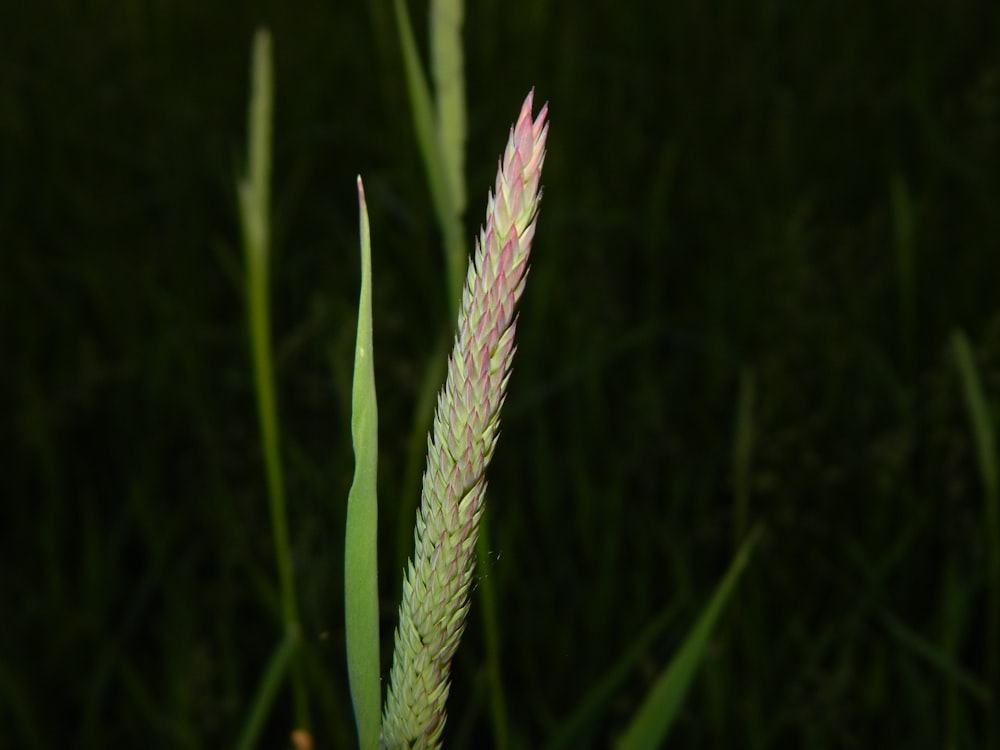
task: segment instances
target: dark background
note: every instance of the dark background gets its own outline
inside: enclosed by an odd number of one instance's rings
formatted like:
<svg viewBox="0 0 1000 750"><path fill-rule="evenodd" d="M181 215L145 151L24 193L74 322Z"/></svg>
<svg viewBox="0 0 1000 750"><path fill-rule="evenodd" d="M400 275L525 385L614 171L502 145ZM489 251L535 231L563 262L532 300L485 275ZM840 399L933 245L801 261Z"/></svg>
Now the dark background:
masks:
<svg viewBox="0 0 1000 750"><path fill-rule="evenodd" d="M1000 13L992 3L675 0L664 2L470 1L465 32L469 113L467 236L477 230L507 129L529 87L552 107L544 198L501 441L490 474L491 576L498 596L510 731L516 748L543 747L657 615L669 622L608 701L593 712L574 747L606 747L628 719L703 607L749 523L763 522L767 532L711 646L673 735L675 747L752 748L986 747L988 726L987 609L985 498L949 336L957 326L967 331L988 397L1000 393ZM234 176L243 169L249 45L256 24L271 24L276 52L273 323L285 472L319 746L348 747L354 739L343 663L342 546L345 499L352 469L348 406L358 278L355 174L366 177L374 240L376 364L380 403L383 630L387 660L416 486L401 486L419 377L449 326L438 237L412 126L390 2L126 2L8 2L0 13L0 325L4 495L0 515L0 748L229 747L240 730L254 688L281 631L245 319ZM491 745L477 602L457 660L446 742L451 748ZM746 522L735 511L733 440L742 377L752 380L754 438ZM272 714L267 747L282 747L291 721L287 693ZM422 43L427 6L409 4Z"/></svg>

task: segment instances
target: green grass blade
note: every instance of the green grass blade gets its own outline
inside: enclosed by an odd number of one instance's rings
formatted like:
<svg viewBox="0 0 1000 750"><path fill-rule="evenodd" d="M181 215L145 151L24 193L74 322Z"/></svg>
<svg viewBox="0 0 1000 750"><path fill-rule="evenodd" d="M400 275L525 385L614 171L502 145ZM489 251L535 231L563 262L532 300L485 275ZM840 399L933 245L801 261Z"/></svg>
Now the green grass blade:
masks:
<svg viewBox="0 0 1000 750"><path fill-rule="evenodd" d="M952 342L966 406L969 416L976 447L980 473L985 493L994 499L998 493L998 474L995 439L990 413L975 364L970 344L963 331L957 330L952 333Z"/></svg>
<svg viewBox="0 0 1000 750"><path fill-rule="evenodd" d="M352 397L352 439L355 456L355 472L348 498L345 545L345 606L347 659L350 688L361 750L373 750L378 747L381 703L377 561L377 406L373 367L371 261L370 229L363 186L359 175L358 186L361 233L361 280Z"/></svg>
<svg viewBox="0 0 1000 750"><path fill-rule="evenodd" d="M984 514L987 554L987 605L985 639L985 670L987 683L995 686L1000 678L1000 498L996 446L992 417L978 374L970 344L963 331L957 330L952 333L952 343L966 406L976 447L980 475L984 493ZM990 714L988 728L990 744L994 744L1000 731L995 713Z"/></svg>
<svg viewBox="0 0 1000 750"><path fill-rule="evenodd" d="M279 690L299 645L299 635L289 630L276 649L258 687L243 731L236 746L237 750L252 750L256 745L265 721L270 713L270 709Z"/></svg>
<svg viewBox="0 0 1000 750"><path fill-rule="evenodd" d="M636 664L658 637L660 637L676 613L675 606L670 606L661 611L652 622L647 625L639 636L631 641L628 648L618 661L590 690L574 711L561 725L557 734L550 739L545 746L545 750L567 750L581 744L593 724L605 711L606 706L610 703L632 672Z"/></svg>
<svg viewBox="0 0 1000 750"><path fill-rule="evenodd" d="M680 650L662 673L616 745L617 750L654 750L661 747L671 727L677 711L690 686L693 677L700 663L708 640L721 613L749 560L751 553L762 534L761 527L755 527L735 557L728 570Z"/></svg>

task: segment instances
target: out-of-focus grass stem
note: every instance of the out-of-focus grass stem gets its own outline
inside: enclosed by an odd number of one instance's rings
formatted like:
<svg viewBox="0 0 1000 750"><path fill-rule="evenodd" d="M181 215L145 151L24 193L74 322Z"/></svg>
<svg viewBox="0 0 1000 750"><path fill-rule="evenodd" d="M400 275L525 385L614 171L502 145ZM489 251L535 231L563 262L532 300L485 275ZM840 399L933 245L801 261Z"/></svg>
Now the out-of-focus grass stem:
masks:
<svg viewBox="0 0 1000 750"><path fill-rule="evenodd" d="M993 421L975 364L971 347L963 331L957 330L952 333L952 344L975 445L984 496L984 515L987 557L987 616L985 634L986 675L987 683L996 689L1000 675L1000 586L1000 489ZM998 731L996 711L988 713L987 746L995 746Z"/></svg>
<svg viewBox="0 0 1000 750"><path fill-rule="evenodd" d="M271 353L269 282L270 228L269 218L273 103L273 71L271 35L267 29L258 29L254 38L251 68L251 94L248 117L248 149L246 177L238 182L238 190L246 263L246 301L257 404L279 586L281 613L286 639L291 639L293 651L300 638L298 610L292 568L292 557L279 446L279 433L273 365ZM292 684L296 724L301 728L308 728L307 696L301 671L293 666Z"/></svg>
<svg viewBox="0 0 1000 750"><path fill-rule="evenodd" d="M439 18L450 25L450 30L442 28L432 32L436 50L448 50L437 55L448 60L434 67L443 76L450 72L453 78L443 82L447 92L446 101L436 106L421 63L412 26L404 0L394 0L414 126L426 170L432 200L442 234L446 265L449 319L457 315L467 262L467 249L463 234L461 217L464 204L464 183L461 172L465 157L455 157L455 150L464 150L464 95L458 91L465 86L462 78L454 79L456 67L461 75L462 60L460 52L455 56L455 42L446 40L449 34L458 38L459 49L461 11L432 13L432 20ZM446 132L455 142L446 144L443 138ZM459 107L463 112L459 118L454 113ZM443 112L446 120L440 119Z"/></svg>

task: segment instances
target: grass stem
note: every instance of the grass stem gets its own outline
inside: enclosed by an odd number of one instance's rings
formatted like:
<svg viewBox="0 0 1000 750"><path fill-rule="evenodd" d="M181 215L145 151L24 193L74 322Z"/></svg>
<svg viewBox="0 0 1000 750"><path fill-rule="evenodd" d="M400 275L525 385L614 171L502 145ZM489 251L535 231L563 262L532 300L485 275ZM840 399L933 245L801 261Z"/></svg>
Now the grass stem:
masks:
<svg viewBox="0 0 1000 750"><path fill-rule="evenodd" d="M292 555L287 520L286 502L280 455L276 392L271 349L269 285L270 225L269 219L272 129L273 117L273 76L272 43L269 30L261 28L254 36L251 70L251 94L248 117L248 151L247 176L239 182L238 188L246 261L246 302L255 387L280 596L281 616L286 638L294 645L298 640L300 627L292 566ZM293 666L292 685L296 724L299 728L309 729L307 696L301 671Z"/></svg>

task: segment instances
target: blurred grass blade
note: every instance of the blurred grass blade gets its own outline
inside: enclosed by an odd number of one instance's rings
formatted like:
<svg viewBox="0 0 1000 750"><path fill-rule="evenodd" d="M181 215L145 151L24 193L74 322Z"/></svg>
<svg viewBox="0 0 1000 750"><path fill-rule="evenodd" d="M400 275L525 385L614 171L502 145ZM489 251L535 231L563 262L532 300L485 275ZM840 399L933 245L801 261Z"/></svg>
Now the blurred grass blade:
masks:
<svg viewBox="0 0 1000 750"><path fill-rule="evenodd" d="M971 348L967 338L962 330L955 330L952 335L952 342L966 406L968 413L975 443L979 468L985 492L988 497L996 498L998 491L998 475L995 440L991 417L975 364ZM995 512L991 517L996 518Z"/></svg>
<svg viewBox="0 0 1000 750"><path fill-rule="evenodd" d="M627 650L618 661L589 691L570 716L562 723L558 732L545 746L545 750L566 750L580 745L588 735L594 725L606 712L606 707L617 694L631 673L636 663L663 632L676 614L676 607L671 605L660 612L652 622L648 624L640 635L631 641Z"/></svg>
<svg viewBox="0 0 1000 750"><path fill-rule="evenodd" d="M482 608L481 622L486 656L485 662L486 678L489 688L490 711L494 750L509 750L509 718L508 720L503 679L500 628L494 577L486 575L481 578L477 590L478 598ZM480 521L480 531L476 544L478 565L483 569L487 569L489 564L490 534L489 530L490 514L487 508Z"/></svg>
<svg viewBox="0 0 1000 750"><path fill-rule="evenodd" d="M924 637L915 631L885 608L877 612L877 616L887 631L899 644L912 652L945 677L949 684L961 689L973 700L984 707L989 707L991 700L991 692L989 686L978 680L962 666L960 662L952 658L941 649L936 647Z"/></svg>
<svg viewBox="0 0 1000 750"><path fill-rule="evenodd" d="M279 446L279 434L269 318L270 187L273 116L273 67L271 34L266 28L260 28L254 35L251 65L251 96L248 114L248 151L247 176L237 183L246 262L246 303L263 453L268 489L268 497L281 603L281 614L286 637L291 634L293 644L298 642L299 622L293 573L285 494ZM295 669L292 684L296 723L299 728L308 729L308 704L304 678L300 669Z"/></svg>
<svg viewBox="0 0 1000 750"><path fill-rule="evenodd" d="M955 330L952 334L952 344L977 453L978 463L984 494L984 516L987 553L987 607L985 637L985 670L987 684L995 686L1000 678L1000 497L998 491L998 473L996 447L992 416L979 378L970 344L963 331ZM999 732L996 712L990 712L988 730L990 746L994 746Z"/></svg>
<svg viewBox="0 0 1000 750"><path fill-rule="evenodd" d="M454 89L457 82L454 74L445 82L449 92L445 103L448 131L453 139L461 134L461 143L442 144L442 133L435 119L435 108L428 82L424 74L405 0L394 0L395 8L415 130L426 170L432 199L443 239L449 299L449 316L457 315L467 264L467 250L462 236L461 211L458 207L465 204L462 195L452 195L448 166L449 160L444 154L445 147L452 152L450 161L457 165L464 164L464 156L454 156L455 149L464 149L464 113L455 117L454 108L460 104L464 109L464 95L456 97ZM439 35L436 46L452 50L439 53L443 76L448 63L454 64L454 46L460 44L460 27L452 23L450 31L442 28L431 32ZM461 193L464 194L464 180L460 180ZM443 41L449 33L453 39L449 42ZM460 25L461 13L460 9L457 17Z"/></svg>
<svg viewBox="0 0 1000 750"><path fill-rule="evenodd" d="M707 642L720 615L743 571L762 532L758 525L751 533L740 549L702 614L679 651L661 675L616 745L616 750L654 750L662 746L703 655Z"/></svg>
<svg viewBox="0 0 1000 750"><path fill-rule="evenodd" d="M262 728L299 644L299 637L297 633L289 631L278 645L258 686L250 712L242 733L236 746L237 750L251 750L256 747Z"/></svg>
<svg viewBox="0 0 1000 750"><path fill-rule="evenodd" d="M755 408L755 381L754 370L750 367L743 367L740 374L739 391L735 430L733 460L733 480L735 504L734 515L734 554L738 547L739 541L744 539L749 525L750 481L755 434L754 414Z"/></svg>
<svg viewBox="0 0 1000 750"><path fill-rule="evenodd" d="M348 499L345 545L345 606L347 659L350 688L361 750L373 750L378 747L381 703L377 561L377 408L373 366L371 263L370 229L363 186L360 175L357 179L361 230L361 278L352 398L352 438L355 456L355 472Z"/></svg>

